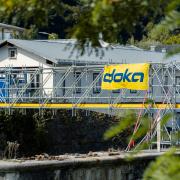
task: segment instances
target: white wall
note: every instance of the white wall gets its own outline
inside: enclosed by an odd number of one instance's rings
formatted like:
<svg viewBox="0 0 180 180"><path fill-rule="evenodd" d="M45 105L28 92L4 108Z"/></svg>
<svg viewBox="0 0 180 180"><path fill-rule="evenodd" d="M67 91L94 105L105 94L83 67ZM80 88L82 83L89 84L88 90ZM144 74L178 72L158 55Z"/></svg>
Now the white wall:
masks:
<svg viewBox="0 0 180 180"><path fill-rule="evenodd" d="M17 48L17 58L15 59L10 59L8 53L8 46L3 46L5 47L0 48L0 68L9 67L38 67L49 68L52 66L47 64L46 65L46 60L43 59L31 53L25 51L19 48ZM53 83L53 76L51 76L49 80L48 80L44 86L45 90L45 92L47 95L52 93ZM43 75L43 81L45 80L51 70L49 69L48 71L46 68L45 72L46 71Z"/></svg>
<svg viewBox="0 0 180 180"><path fill-rule="evenodd" d="M41 58L38 57L25 51L21 49L17 48L17 58L15 59L10 59L8 56L8 48L9 47L5 46L1 48L0 49L0 67L9 67L7 66L14 67L36 67L34 66L38 67L41 66L48 67Z"/></svg>

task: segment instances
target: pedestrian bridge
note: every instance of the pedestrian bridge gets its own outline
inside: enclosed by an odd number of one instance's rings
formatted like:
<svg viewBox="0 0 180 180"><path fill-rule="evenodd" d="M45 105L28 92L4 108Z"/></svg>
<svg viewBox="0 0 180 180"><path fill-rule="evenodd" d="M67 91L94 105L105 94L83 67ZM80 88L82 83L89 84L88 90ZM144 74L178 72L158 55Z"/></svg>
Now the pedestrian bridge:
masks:
<svg viewBox="0 0 180 180"><path fill-rule="evenodd" d="M140 125L143 115L147 114L150 118L149 125L150 129L138 144L153 138L157 135L158 138L157 128L160 123L161 118L168 113L172 113L173 117L170 125L162 127L164 133L166 133L166 137L163 141L167 140L170 145L172 141L172 132L179 132L179 121L180 117L178 116L180 111L180 69L179 64L172 64L174 63L165 64L159 63L161 64L151 64L149 73L148 84L148 90L121 89L115 90L105 90L101 89L101 84L104 68L102 65L70 66L46 68L40 67L35 67L31 68L25 67L18 68L10 67L0 68L0 109L8 109L10 113L12 109L37 109L41 110L48 109L72 109L72 115L74 110L81 109L101 112L112 115L118 110L126 110L131 109L136 110L137 116L137 121L134 130L135 134ZM127 149L129 149L132 141L130 141ZM162 143L159 139L159 148Z"/></svg>
<svg viewBox="0 0 180 180"><path fill-rule="evenodd" d="M143 90L120 89L116 90L105 90L101 89L101 81L104 69L104 65L93 65L75 66L53 67L49 68L37 67L30 68L26 67L0 67L0 108L33 108L68 109L72 108L89 109L143 109L147 108L158 109L173 109L175 110L180 108L180 69L179 64L172 64L174 63L165 64L159 63L161 64L151 64L149 74L149 90ZM150 99L152 103L148 103Z"/></svg>

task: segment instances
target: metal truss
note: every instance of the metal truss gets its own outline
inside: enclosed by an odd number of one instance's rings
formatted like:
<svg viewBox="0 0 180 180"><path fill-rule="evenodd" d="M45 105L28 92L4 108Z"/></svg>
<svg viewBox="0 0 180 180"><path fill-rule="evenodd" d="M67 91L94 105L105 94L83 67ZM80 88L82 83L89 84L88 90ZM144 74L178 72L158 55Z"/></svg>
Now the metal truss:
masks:
<svg viewBox="0 0 180 180"><path fill-rule="evenodd" d="M129 109L134 109L137 113L137 123L135 127L134 133L138 132L138 128L141 124L141 117L146 113L151 119L149 132L138 142L137 147L143 142L149 140L158 139L159 135L157 131L159 123L163 117L168 113L172 113L173 115L172 119L168 125L161 127L161 139L159 145L157 141L152 142L161 148L173 144L173 135L178 132L179 134L180 122L177 121L178 115L180 115L180 64L173 62L168 64L162 63L157 63L151 64L149 80L149 91L131 91L126 89L122 89L117 91L107 91L101 90L101 82L104 66L102 65L69 66L48 68L36 67L31 68L29 67L8 67L0 68L0 108L37 108L41 109L48 108L56 108L60 107L66 109L66 108L74 110L78 109L105 110L102 111L115 116L119 111L123 111ZM151 100L151 105L145 102ZM126 150L131 150L128 146ZM80 74L77 77L76 73Z"/></svg>
<svg viewBox="0 0 180 180"><path fill-rule="evenodd" d="M151 74L149 88L150 86L149 97L153 102L151 106L152 107L148 107L146 112L144 113L148 113L151 114L152 121L150 123L150 128L146 135L139 141L135 148L136 149L144 142L151 142L151 146L150 147L152 148L154 144L155 144L159 152L162 148L166 148L168 146L175 145L179 145L180 137L177 137L175 142L172 137L179 134L180 130L179 125L176 118L177 112L179 108L177 108L177 104L179 103L179 98L178 100L177 96L179 89L179 85L177 81L179 76L179 67L174 63L170 63L172 64L167 64L151 65ZM171 113L172 114L172 118L170 122L171 124L161 126L161 120L167 113ZM159 94L153 93L153 90L160 88L162 92L160 97ZM161 103L161 105L164 105L164 108L157 108L158 103ZM126 149L126 150L130 150L129 143L127 148ZM155 84L151 81L155 79L157 79L156 80ZM167 80L168 78L169 80L170 81L165 81L165 76ZM136 132L138 128L137 129L136 127L134 132ZM172 130L168 130L169 127Z"/></svg>

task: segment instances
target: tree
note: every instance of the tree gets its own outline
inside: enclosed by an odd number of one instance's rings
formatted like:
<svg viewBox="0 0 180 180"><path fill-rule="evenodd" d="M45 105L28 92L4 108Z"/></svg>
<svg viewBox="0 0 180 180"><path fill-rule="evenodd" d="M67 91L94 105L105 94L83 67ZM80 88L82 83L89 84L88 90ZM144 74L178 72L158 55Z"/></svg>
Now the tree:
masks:
<svg viewBox="0 0 180 180"><path fill-rule="evenodd" d="M18 34L14 34L13 37L17 39L23 39L28 40L37 39L38 35L38 31L36 27L34 26L30 26L30 28L24 30L22 33Z"/></svg>
<svg viewBox="0 0 180 180"><path fill-rule="evenodd" d="M145 34L142 29L147 25L147 22L160 21L165 12L165 10L168 5L168 3L172 1L160 1L148 0L150 1L142 0L128 0L130 1L124 0L96 0L92 1L86 1L86 5L80 16L77 23L74 27L72 32L73 36L80 40L84 45L87 41L91 41L91 45L98 46L99 44L99 37L101 33L103 40L114 43L115 42L126 42L130 36L134 36L136 40L135 34L138 30L143 32L140 34Z"/></svg>
<svg viewBox="0 0 180 180"><path fill-rule="evenodd" d="M76 11L78 11L79 5L79 1L73 0L67 0L69 1L61 0L40 0L42 1L36 0L1 0L0 5L0 22L9 23L15 25L24 27L28 29L29 28L33 25L37 29L41 31L46 31L50 33L54 32L59 34L63 39L67 33L65 30L73 25L74 22L76 18Z"/></svg>
<svg viewBox="0 0 180 180"><path fill-rule="evenodd" d="M146 28L148 33L147 32L147 36L143 36L142 40L140 41L134 40L133 36L128 42L131 44L135 45L141 48L148 49L149 49L151 45L176 45L180 44L180 37L179 30L176 31L178 32L171 31L168 26L163 25L159 24L157 25L150 23L149 23Z"/></svg>
<svg viewBox="0 0 180 180"><path fill-rule="evenodd" d="M92 45L97 46L99 45L99 35L101 34L104 40L110 42L119 42L124 43L130 38L128 37L134 36L135 39L140 40L143 34L146 34L145 27L148 22L153 22L158 23L164 15L167 6L172 0L163 1L163 0L158 1L154 0L84 0L45 0L41 1L35 0L27 0L25 4L23 0L1 0L0 9L0 20L7 23L11 23L16 25L28 27L33 24L37 28L44 31L51 33L53 32L59 34L63 39L66 33L67 35L67 28L70 37L74 37L78 39L83 44L88 40L90 40Z"/></svg>
<svg viewBox="0 0 180 180"><path fill-rule="evenodd" d="M162 156L156 159L156 161L151 163L150 165L145 171L143 178L145 180L175 180L180 179L180 157L177 155L175 155L175 149L173 149L166 153Z"/></svg>

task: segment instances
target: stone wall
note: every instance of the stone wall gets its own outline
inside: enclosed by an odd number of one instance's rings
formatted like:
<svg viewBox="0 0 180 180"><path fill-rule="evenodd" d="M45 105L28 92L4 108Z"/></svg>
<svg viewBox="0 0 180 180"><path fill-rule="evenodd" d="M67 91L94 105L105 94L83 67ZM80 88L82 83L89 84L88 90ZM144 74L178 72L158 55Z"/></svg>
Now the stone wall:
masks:
<svg viewBox="0 0 180 180"><path fill-rule="evenodd" d="M151 161L156 158L148 155L147 156L128 161L120 156L112 157L103 157L97 158L99 157L93 158L94 157L88 158L73 158L65 160L59 161L36 161L14 162L0 162L0 180L138 180L142 179L143 173L145 169Z"/></svg>

